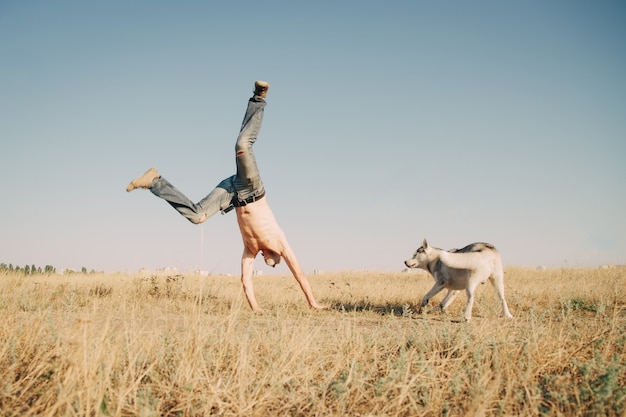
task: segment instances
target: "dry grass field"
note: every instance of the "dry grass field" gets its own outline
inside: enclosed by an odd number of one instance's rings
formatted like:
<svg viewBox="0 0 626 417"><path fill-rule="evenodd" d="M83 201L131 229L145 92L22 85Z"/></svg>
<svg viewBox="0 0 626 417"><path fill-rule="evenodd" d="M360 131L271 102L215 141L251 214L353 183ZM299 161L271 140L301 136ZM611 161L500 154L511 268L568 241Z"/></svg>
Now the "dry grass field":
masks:
<svg viewBox="0 0 626 417"><path fill-rule="evenodd" d="M459 322L465 302L464 294L456 299L448 312L417 315L414 308L433 282L427 274L350 272L309 277L318 300L330 307L324 312L309 311L299 289L291 276L256 276L257 297L267 313L257 316L248 309L238 278L222 276L195 276L151 277L89 274L23 276L14 274L0 275L0 416L523 416L621 416L626 414L626 268L538 270L507 268L505 278L506 295L514 320L504 320L491 285L479 286L471 324Z"/></svg>

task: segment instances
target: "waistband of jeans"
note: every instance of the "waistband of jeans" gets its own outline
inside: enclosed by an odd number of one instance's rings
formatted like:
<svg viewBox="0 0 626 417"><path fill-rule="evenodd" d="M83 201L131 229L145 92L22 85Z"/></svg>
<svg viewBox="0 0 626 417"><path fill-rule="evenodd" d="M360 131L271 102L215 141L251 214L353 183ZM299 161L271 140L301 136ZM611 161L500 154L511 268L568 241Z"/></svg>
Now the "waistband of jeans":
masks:
<svg viewBox="0 0 626 417"><path fill-rule="evenodd" d="M259 200L265 197L265 192L264 190L261 194L257 195L253 195L243 200L240 200L235 196L228 207L221 211L223 215L224 214L228 213L236 207L242 207Z"/></svg>
<svg viewBox="0 0 626 417"><path fill-rule="evenodd" d="M244 200L240 200L236 197L232 200L231 204L235 207L241 207L259 200L263 198L265 195L265 191L264 191L258 195L253 195L249 197Z"/></svg>

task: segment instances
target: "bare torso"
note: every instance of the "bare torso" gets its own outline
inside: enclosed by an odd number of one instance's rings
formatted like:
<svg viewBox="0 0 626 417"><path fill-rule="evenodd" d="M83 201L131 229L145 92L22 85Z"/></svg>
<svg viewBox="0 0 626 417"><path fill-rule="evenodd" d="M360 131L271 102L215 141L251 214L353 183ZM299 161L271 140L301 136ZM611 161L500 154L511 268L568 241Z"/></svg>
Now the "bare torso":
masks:
<svg viewBox="0 0 626 417"><path fill-rule="evenodd" d="M237 218L244 245L250 253L256 255L260 251L270 251L278 255L282 255L284 250L284 234L282 230L279 226L268 203L266 197L262 199L242 207L236 207Z"/></svg>

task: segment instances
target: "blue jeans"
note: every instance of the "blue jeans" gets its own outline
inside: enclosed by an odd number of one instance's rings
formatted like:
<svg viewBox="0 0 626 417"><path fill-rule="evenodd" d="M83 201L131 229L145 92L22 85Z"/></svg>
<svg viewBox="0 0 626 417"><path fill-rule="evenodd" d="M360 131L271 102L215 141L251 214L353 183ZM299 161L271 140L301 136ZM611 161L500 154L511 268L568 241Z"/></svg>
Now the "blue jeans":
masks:
<svg viewBox="0 0 626 417"><path fill-rule="evenodd" d="M224 211L250 197L258 197L264 195L264 188L256 162L252 147L256 140L261 128L266 103L263 98L255 96L249 99L247 108L235 147L236 161L236 174L223 180L205 197L197 203L194 203L163 177L155 179L149 188L153 194L165 200L182 215L194 224L200 223L220 211Z"/></svg>

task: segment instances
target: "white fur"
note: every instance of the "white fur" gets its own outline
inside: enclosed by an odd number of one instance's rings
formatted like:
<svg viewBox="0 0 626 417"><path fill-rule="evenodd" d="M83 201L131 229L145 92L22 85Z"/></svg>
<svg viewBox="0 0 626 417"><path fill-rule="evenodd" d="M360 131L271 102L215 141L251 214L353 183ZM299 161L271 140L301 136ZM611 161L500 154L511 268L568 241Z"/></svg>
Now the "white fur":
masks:
<svg viewBox="0 0 626 417"><path fill-rule="evenodd" d="M478 242L468 245L461 249L455 249L447 251L429 246L425 238L422 245L411 258L405 261L405 265L410 268L420 268L429 272L435 281L434 285L422 299L419 306L419 313L427 305L430 299L444 289L449 290L438 307L444 311L456 297L461 290L465 290L467 297L467 303L463 316L466 321L470 322L474 297L474 293L477 286L489 279L497 292L502 304L503 313L506 318L512 318L504 296L504 287L503 280L504 274L500 254L492 244Z"/></svg>

